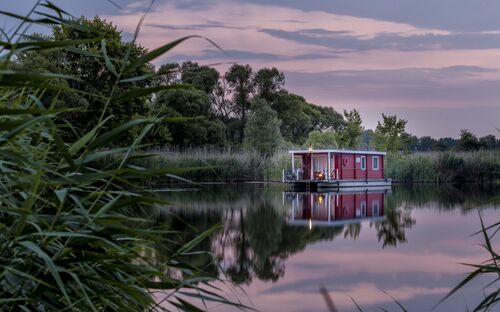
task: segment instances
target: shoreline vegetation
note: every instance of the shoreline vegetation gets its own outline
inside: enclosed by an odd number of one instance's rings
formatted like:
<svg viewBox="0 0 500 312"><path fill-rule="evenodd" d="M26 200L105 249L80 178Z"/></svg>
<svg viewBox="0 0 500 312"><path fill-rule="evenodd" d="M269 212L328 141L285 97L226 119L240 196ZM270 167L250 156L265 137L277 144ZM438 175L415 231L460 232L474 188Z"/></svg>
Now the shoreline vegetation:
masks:
<svg viewBox="0 0 500 312"><path fill-rule="evenodd" d="M144 159L137 160L135 164L151 169L160 169L166 167L186 168L181 177L194 182L207 183L262 182L281 182L282 170L291 168L291 160L287 150L280 150L271 157L265 158L258 154L246 151L219 150L209 149L195 149L183 151L163 149L150 151L154 156ZM449 183L453 184L470 183L497 183L500 179L500 151L476 151L474 152L423 152L408 154L402 154L388 153L385 162L385 175L390 178L396 183ZM156 178L155 180L174 183L183 182L172 178Z"/></svg>

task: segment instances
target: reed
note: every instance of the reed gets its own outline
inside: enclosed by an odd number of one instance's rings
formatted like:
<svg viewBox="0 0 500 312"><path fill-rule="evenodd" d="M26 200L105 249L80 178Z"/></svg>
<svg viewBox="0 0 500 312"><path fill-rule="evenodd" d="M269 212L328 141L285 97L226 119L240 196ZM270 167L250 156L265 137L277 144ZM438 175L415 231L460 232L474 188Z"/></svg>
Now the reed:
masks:
<svg viewBox="0 0 500 312"><path fill-rule="evenodd" d="M436 306L438 305L467 285L477 278L490 278L490 282L483 288L484 299L477 304L472 311L492 311L497 309L500 301L500 289L499 285L500 277L500 256L494 243L500 230L500 222L496 221L490 225L485 225L485 224L480 211L478 209L478 213L481 225L481 230L474 234L482 237L482 241L481 245L486 252L487 256L484 262L472 264L464 264L468 267L473 270L446 295ZM495 201L499 201L497 197Z"/></svg>
<svg viewBox="0 0 500 312"><path fill-rule="evenodd" d="M185 178L198 182L238 182L255 181L272 182L281 181L282 177L282 169L291 167L291 161L286 151L280 151L268 158L264 158L256 153L245 151L201 149L194 149L182 151L163 149L152 150L153 156L147 159L137 161L137 163L147 168L153 168L174 167L187 170L181 175Z"/></svg>
<svg viewBox="0 0 500 312"><path fill-rule="evenodd" d="M493 183L499 180L500 174L500 152L496 151L480 151L476 152L436 153L418 153L407 155L402 155L388 154L386 160L386 176L391 178L397 182L405 182L409 183L416 182L449 183L463 183L467 182L484 183Z"/></svg>
<svg viewBox="0 0 500 312"><path fill-rule="evenodd" d="M154 176L179 174L178 168L147 169L131 165L133 157L146 157L139 152L141 141L155 125L169 120L154 117L131 120L115 127L109 125L110 117L105 114L106 108L118 100L113 91L118 84L128 84L129 88L125 95L129 100L158 90L134 88L134 83L146 78L138 76L128 80L121 80L125 73L135 66L147 63L178 45L182 40L174 41L150 52L135 60L110 60L105 53L106 40L101 38L65 41L39 41L30 39L15 33L0 40L0 288L0 311L156 311L175 307L181 310L199 310L187 298L226 303L231 302L204 285L218 278L208 274L201 269L182 262L182 257L188 255L197 244L211 234L216 227L204 232L167 253L162 253L162 248L175 236L144 216L166 202L142 186L142 181ZM80 133L66 118L71 109L56 109L54 102L43 95L50 91L60 95L66 92L80 92L70 88L67 82L76 78L56 73L19 72L8 68L19 50L36 52L47 49L67 49L101 61L102 69L116 72L116 80L111 94L86 94L102 104L103 112L96 127L70 141L65 139L67 132ZM91 34L91 30L66 15L64 11L48 1L38 1L27 17L1 12L21 22L18 31L31 24L72 27ZM84 51L85 44L93 40L101 41L103 49L100 53ZM137 133L130 144L122 145L116 143L132 129ZM114 159L104 167L97 166L103 159ZM162 303L158 302L158 291L164 298ZM239 303L230 303L237 308L242 307Z"/></svg>

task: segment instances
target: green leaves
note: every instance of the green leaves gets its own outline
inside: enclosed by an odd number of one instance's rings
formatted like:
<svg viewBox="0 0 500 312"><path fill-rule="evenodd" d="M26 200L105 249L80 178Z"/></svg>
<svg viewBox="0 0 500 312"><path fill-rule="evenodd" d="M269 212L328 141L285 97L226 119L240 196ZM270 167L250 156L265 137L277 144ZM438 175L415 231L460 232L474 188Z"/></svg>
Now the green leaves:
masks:
<svg viewBox="0 0 500 312"><path fill-rule="evenodd" d="M112 72L117 78L119 75L114 65L109 57L107 53L106 44L105 38L101 40L101 45L102 51L105 61L106 66L110 72Z"/></svg>
<svg viewBox="0 0 500 312"><path fill-rule="evenodd" d="M149 169L138 166L130 160L152 156L139 152L142 140L154 126L164 122L187 121L184 117L136 118L135 113L119 118L109 112L120 114L123 106L107 108L119 101L128 108L137 98L172 89L191 88L183 85L147 88L140 85L153 76L137 69L167 52L191 36L176 40L148 53L142 53L141 49L129 49L125 57L117 52L129 47L108 38L110 34L88 26L96 24L105 30L116 33L112 26L100 20L87 23L82 19L75 19L49 1L38 1L28 17L5 12L0 13L20 21L22 26L15 32L0 43L3 64L0 73L0 243L1 258L0 287L2 309L13 311L134 311L163 310L155 302L154 288L168 294L171 305L183 310L193 311L200 310L178 291L187 288L197 291L196 297L229 304L223 297L196 285L207 283L217 278L181 261L181 257L192 254L193 249L214 231L215 227L180 246L176 252L164 255L164 243L173 234L147 219L153 209L170 204L144 186L153 178L166 175L181 179L178 175L197 167L164 166L158 169ZM20 58L27 53L32 58L44 53L50 57L58 50L64 65L60 74L50 70L31 72L31 65L22 70L10 61L13 55ZM57 26L52 40L24 36L21 31L28 24ZM72 117L97 112L87 124ZM93 69L106 83L99 84L87 75ZM165 272L179 271L183 275L174 279ZM74 67L73 59L86 60ZM128 59L134 53L144 55ZM49 62L58 62L60 58L52 58ZM132 89L125 84L134 84Z"/></svg>
<svg viewBox="0 0 500 312"><path fill-rule="evenodd" d="M163 91L183 89L192 89L192 86L179 84L180 85L172 85L156 87L144 88L136 88L129 91L120 96L115 98L116 101L120 101L129 100L134 98L146 96Z"/></svg>
<svg viewBox="0 0 500 312"><path fill-rule="evenodd" d="M58 269L50 256L46 253L40 248L32 242L28 241L23 241L19 243L22 247L23 246L34 253L44 261L48 269L52 275L68 304L72 306L71 300L66 290L66 288L62 280Z"/></svg>

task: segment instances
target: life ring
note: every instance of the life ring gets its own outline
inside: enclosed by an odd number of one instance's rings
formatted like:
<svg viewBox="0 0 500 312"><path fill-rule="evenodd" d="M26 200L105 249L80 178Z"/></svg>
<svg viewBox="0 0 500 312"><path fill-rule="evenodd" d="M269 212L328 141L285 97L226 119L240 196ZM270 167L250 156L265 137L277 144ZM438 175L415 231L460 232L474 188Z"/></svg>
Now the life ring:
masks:
<svg viewBox="0 0 500 312"><path fill-rule="evenodd" d="M347 166L349 164L349 160L346 156L345 158L344 156L343 161L344 166Z"/></svg>

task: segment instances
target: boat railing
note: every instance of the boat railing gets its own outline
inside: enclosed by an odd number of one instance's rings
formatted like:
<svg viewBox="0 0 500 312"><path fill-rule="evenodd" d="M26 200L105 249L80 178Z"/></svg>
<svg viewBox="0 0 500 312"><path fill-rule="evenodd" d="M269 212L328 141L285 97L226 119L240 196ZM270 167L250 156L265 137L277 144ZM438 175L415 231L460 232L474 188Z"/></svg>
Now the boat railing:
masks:
<svg viewBox="0 0 500 312"><path fill-rule="evenodd" d="M283 172L283 176L282 180L283 182L294 181L298 181L303 179L303 173L301 169L284 169Z"/></svg>
<svg viewBox="0 0 500 312"><path fill-rule="evenodd" d="M284 169L283 172L282 177L282 181L285 182L291 182L304 180L303 170L301 169ZM328 174L327 170L317 170L319 171L314 171L312 174L313 178L306 178L309 180L314 180L318 181L323 180L331 180L329 179L328 178ZM331 179L335 179L336 172L337 171L333 170L330 174Z"/></svg>

